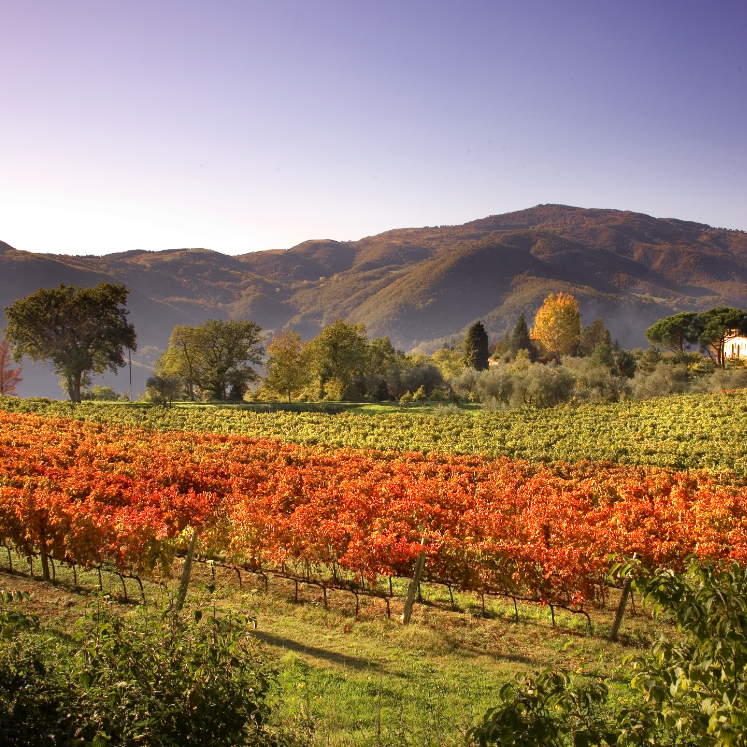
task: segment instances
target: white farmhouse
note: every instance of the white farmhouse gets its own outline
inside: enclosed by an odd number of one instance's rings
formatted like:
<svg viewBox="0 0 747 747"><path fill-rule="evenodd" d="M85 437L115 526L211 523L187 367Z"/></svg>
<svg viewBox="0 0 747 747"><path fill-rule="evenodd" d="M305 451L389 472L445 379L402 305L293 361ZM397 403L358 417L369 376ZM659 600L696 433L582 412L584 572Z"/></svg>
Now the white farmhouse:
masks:
<svg viewBox="0 0 747 747"><path fill-rule="evenodd" d="M725 358L736 359L747 359L747 337L735 337L726 342L724 349L724 354Z"/></svg>

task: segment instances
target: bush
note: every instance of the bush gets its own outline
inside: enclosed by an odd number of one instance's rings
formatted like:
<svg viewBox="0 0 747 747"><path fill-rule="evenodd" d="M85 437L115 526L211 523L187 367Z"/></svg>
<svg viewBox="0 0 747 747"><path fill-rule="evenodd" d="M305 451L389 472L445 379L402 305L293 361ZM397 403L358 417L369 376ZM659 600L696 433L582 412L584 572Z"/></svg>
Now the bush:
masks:
<svg viewBox="0 0 747 747"><path fill-rule="evenodd" d="M576 678L564 672L547 671L521 677L501 688L498 703L469 734L473 744L536 747L547 745L587 746L592 745L672 745L710 747L745 747L747 743L747 603L747 571L738 565L697 565L694 561L683 575L664 569L651 572L630 565L620 568L621 576L634 575L633 585L656 610L675 622L679 636L674 641L663 637L648 655L635 659L630 685L631 690L624 702L610 703L608 686L602 679Z"/></svg>
<svg viewBox="0 0 747 747"><path fill-rule="evenodd" d="M141 745L269 745L279 743L264 726L270 711L266 699L273 675L258 656L244 619L177 615L169 609L155 612L142 609L120 617L103 605L87 616L71 643L39 630L37 622L22 615L8 622L6 614L0 651L0 742L8 747L46 745L132 746Z"/></svg>
<svg viewBox="0 0 747 747"><path fill-rule="evenodd" d="M681 364L672 365L664 361L660 361L650 373L644 368L639 368L632 380L632 390L636 399L645 399L677 393L684 393L688 388L688 374L686 366Z"/></svg>
<svg viewBox="0 0 747 747"><path fill-rule="evenodd" d="M572 373L576 380L574 391L574 399L580 402L616 402L631 392L631 390L626 377L614 375L609 368L596 364L592 359L584 358L563 358L563 366Z"/></svg>

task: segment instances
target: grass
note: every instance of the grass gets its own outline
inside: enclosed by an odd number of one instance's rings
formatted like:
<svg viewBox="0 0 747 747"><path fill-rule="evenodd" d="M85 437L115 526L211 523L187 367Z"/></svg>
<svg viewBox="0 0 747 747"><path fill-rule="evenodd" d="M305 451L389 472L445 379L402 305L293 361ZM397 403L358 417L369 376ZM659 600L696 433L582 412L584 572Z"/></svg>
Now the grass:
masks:
<svg viewBox="0 0 747 747"><path fill-rule="evenodd" d="M556 610L556 626L552 628L549 609L519 603L519 620L515 621L513 604L490 599L483 617L481 603L474 596L454 594L457 611L452 610L447 591L439 587L423 587L424 604L416 605L412 624L404 628L394 615L389 620L380 601L363 599L357 620L351 595L340 592L330 593L330 608L325 610L318 590L302 587L296 603L293 585L274 578L266 589L252 575L244 575L241 588L235 573L197 563L187 606L209 613L246 613L257 620L256 635L279 670L273 697L276 719L308 739L311 745L463 745L465 732L494 703L500 685L516 674L549 666L567 668L587 675L611 677L621 688L626 678L625 656L644 651L658 635L672 632L647 614L627 615L619 645L606 640L614 610L591 611L595 634L589 635L584 617ZM98 573L78 571L76 588L71 568L57 564L55 584L31 578L25 558L13 557L14 573L10 574L6 552L0 553L0 582L5 590L30 591L28 607L48 627L68 633L87 606L98 602ZM124 603L122 582L117 575L102 573L103 592L117 599L124 614L141 595L136 581L125 579L129 606ZM177 578L164 585L144 584L148 603L176 590Z"/></svg>

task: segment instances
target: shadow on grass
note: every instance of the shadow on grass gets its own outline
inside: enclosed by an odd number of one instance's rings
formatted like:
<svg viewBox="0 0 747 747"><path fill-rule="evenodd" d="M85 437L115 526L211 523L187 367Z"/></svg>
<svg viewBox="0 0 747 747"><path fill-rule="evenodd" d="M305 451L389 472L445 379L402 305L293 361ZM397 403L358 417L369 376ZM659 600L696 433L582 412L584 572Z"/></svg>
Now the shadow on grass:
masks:
<svg viewBox="0 0 747 747"><path fill-rule="evenodd" d="M254 630L251 634L269 645L308 655L313 657L358 670L376 669L380 668L380 662L362 658L350 656L311 646L305 645L291 639L284 638L260 631Z"/></svg>

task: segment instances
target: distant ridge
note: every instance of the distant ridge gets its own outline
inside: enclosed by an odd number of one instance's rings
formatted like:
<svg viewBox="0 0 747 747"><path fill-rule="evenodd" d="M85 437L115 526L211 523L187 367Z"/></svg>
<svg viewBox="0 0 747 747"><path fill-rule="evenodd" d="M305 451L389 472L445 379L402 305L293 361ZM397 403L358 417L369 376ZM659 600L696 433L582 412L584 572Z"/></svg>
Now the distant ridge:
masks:
<svg viewBox="0 0 747 747"><path fill-rule="evenodd" d="M164 347L175 323L198 324L209 318L250 318L266 330L295 329L308 339L336 318L365 323L371 336L388 335L399 348L429 351L461 336L472 322L481 319L494 339L512 325L522 310L530 320L548 292L563 290L578 296L585 324L602 315L615 338L628 347L646 344L642 332L655 320L679 310L702 309L718 305L747 306L747 234L683 220L654 218L645 214L609 209L587 209L561 205L540 205L529 209L478 219L462 225L396 229L355 241L309 240L287 250L275 249L234 256L201 249L133 250L101 256L73 256L27 253L0 242L0 305L6 305L36 289L64 283L91 285L102 280L125 283L133 289L128 304L142 346Z"/></svg>

